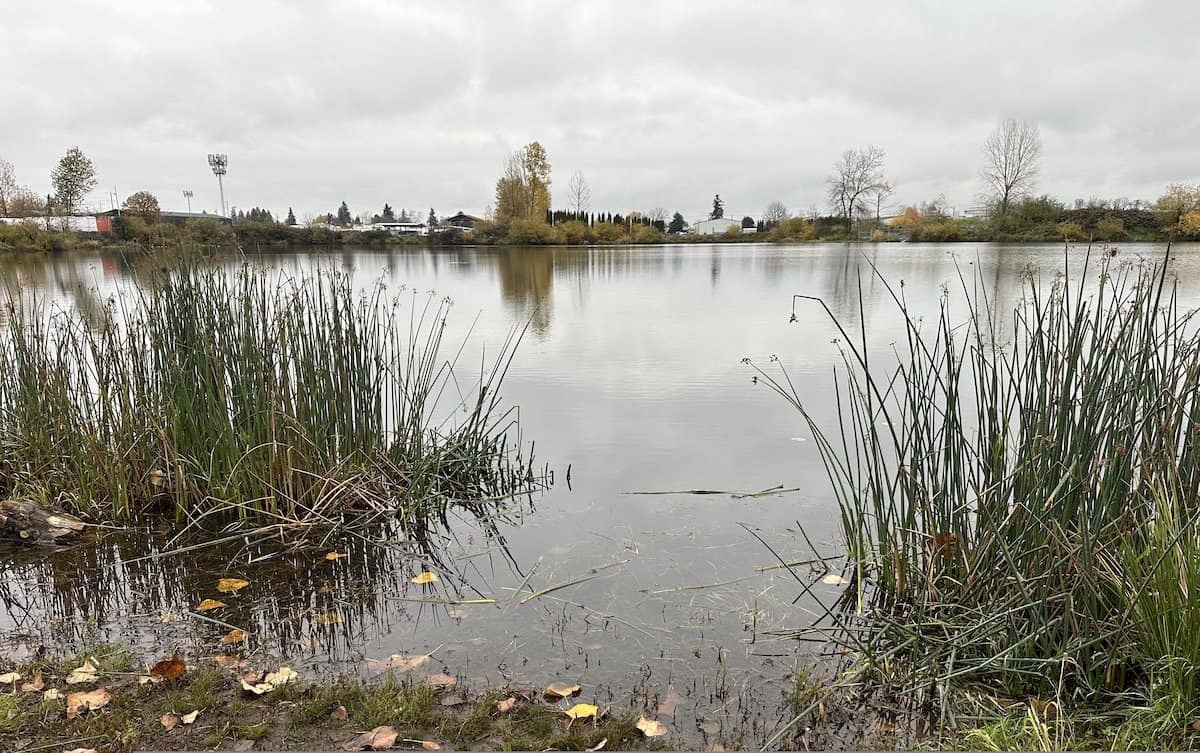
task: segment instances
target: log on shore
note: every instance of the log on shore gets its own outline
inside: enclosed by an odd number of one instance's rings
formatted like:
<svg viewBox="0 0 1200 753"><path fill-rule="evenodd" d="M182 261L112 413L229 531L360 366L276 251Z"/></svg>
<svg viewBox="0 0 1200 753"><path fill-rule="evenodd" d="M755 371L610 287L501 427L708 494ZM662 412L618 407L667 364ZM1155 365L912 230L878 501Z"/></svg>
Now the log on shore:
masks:
<svg viewBox="0 0 1200 753"><path fill-rule="evenodd" d="M22 543L51 543L63 537L78 533L84 529L85 525L82 521L68 514L45 508L31 501L16 499L2 499L0 503L0 540L10 540Z"/></svg>

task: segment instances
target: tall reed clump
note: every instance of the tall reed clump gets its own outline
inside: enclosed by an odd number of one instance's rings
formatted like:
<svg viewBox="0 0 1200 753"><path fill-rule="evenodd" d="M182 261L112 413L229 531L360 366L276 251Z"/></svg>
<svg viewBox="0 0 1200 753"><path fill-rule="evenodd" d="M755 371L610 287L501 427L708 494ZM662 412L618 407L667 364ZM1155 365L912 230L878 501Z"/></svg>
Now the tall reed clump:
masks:
<svg viewBox="0 0 1200 753"><path fill-rule="evenodd" d="M514 410L503 408L497 392L521 333L514 332L473 390L457 377L441 352L449 302L431 298L388 299L382 284L360 294L343 275L299 282L244 268L238 273L194 269L170 272L134 297L109 304L99 317L8 300L8 326L0 331L0 358L8 366L0 376L0 493L39 497L95 518L128 521L149 508L169 508L188 522L234 516L265 522L331 524L351 518L397 516L414 523L447 504L497 498L532 484L528 459L521 457Z"/></svg>
<svg viewBox="0 0 1200 753"><path fill-rule="evenodd" d="M996 311L981 281L961 280L966 305L957 311L944 295L937 318L923 321L910 311L902 292L888 286L907 333L888 360L867 351L866 332L842 332L844 368L838 370L838 425L818 426L785 374L768 382L804 415L816 439L835 492L854 576L849 616L840 622L871 663L903 658L923 687L941 687L955 679L983 682L997 692L1094 699L1148 682L1195 710L1200 650L1200 397L1200 334L1162 264L1122 264L1106 256L1087 262L1081 279L1059 275L1048 281L1026 273L1022 300L1009 312Z"/></svg>

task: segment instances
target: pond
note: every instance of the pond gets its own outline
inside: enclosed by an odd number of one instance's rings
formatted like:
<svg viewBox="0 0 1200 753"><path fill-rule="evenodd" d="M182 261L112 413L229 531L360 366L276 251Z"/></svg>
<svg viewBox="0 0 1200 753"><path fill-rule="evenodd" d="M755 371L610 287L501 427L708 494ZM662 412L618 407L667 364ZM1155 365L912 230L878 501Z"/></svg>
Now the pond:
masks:
<svg viewBox="0 0 1200 753"><path fill-rule="evenodd" d="M5 652L17 656L42 646L72 648L102 640L135 645L152 654L215 652L221 635L235 625L250 634L250 651L287 659L313 676L348 672L372 675L374 662L395 654L432 654L431 666L480 686L511 682L579 681L586 696L621 709L671 709L674 727L696 741L744 736L746 743L765 740L787 716L787 692L797 669L829 654L829 647L779 635L820 620L842 587L822 582L825 564L839 568L838 513L816 448L802 418L757 380L746 358L768 370L783 367L818 421L832 426L839 332L817 302L792 300L794 294L821 298L849 333L864 333L872 358L887 358L904 325L881 274L917 313L934 313L944 292L961 301L960 276L980 280L1000 311L1019 300L1022 277L1031 266L1046 276L1083 265L1084 249L1049 246L861 244L715 245L626 248L516 248L285 253L224 260L231 273L246 262L295 278L344 274L365 288L382 279L390 289L453 299L446 350L460 380L468 383L514 328L529 324L501 389L506 405L519 406L521 440L553 481L544 491L512 502L496 515L454 514L434 542L437 554L363 541L336 544L343 558L325 559L325 550L244 549L238 541L176 554L168 521L123 531L100 531L56 553L0 551L0 636ZM134 271L117 255L5 260L0 275L9 288L87 310L134 289ZM1200 248L1176 246L1170 268L1188 301L1200 300ZM1160 259L1164 247L1131 244L1120 247L1120 259ZM217 594L215 581L229 575L251 583L235 595ZM230 602L218 617L193 611L207 597ZM427 567L442 573L437 584L415 585L411 577ZM782 568L779 561L813 563Z"/></svg>

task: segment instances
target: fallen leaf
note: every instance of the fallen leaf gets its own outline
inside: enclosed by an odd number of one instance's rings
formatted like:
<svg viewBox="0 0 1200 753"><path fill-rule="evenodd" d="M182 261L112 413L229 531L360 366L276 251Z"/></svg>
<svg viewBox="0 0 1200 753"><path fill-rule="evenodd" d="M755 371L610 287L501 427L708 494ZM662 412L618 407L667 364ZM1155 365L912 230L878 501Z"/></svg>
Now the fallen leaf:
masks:
<svg viewBox="0 0 1200 753"><path fill-rule="evenodd" d="M497 703L497 708L499 712L506 713L510 711L515 707L517 700L515 697L509 697L502 700Z"/></svg>
<svg viewBox="0 0 1200 753"><path fill-rule="evenodd" d="M382 672L390 670L397 670L406 672L421 666L429 660L430 656L426 655L393 654L385 660L380 662L372 661L368 661L368 667L374 671L378 672Z"/></svg>
<svg viewBox="0 0 1200 753"><path fill-rule="evenodd" d="M0 684L14 684L21 679L21 674L17 672L11 672L0 675Z"/></svg>
<svg viewBox="0 0 1200 753"><path fill-rule="evenodd" d="M249 585L248 581L236 578L223 578L218 581L217 591L224 593L234 593Z"/></svg>
<svg viewBox="0 0 1200 753"><path fill-rule="evenodd" d="M88 660L81 666L71 671L66 678L66 684L77 684L93 682L97 679L97 668Z"/></svg>
<svg viewBox="0 0 1200 753"><path fill-rule="evenodd" d="M293 670L289 667L281 666L276 672L272 672L267 674L264 681L276 688L283 686L299 677L298 673Z"/></svg>
<svg viewBox="0 0 1200 753"><path fill-rule="evenodd" d="M43 697L44 700L57 700L63 697L60 690L54 688L44 690Z"/></svg>
<svg viewBox="0 0 1200 753"><path fill-rule="evenodd" d="M112 699L111 693L104 687L93 691L72 693L67 696L66 703L68 720L73 719L88 711L97 710L106 706Z"/></svg>
<svg viewBox="0 0 1200 753"><path fill-rule="evenodd" d="M437 743L433 741L428 740L424 740L420 742L423 750L434 751L441 750L441 746Z"/></svg>
<svg viewBox="0 0 1200 753"><path fill-rule="evenodd" d="M391 726L379 726L368 732L363 733L345 746L345 750L355 751L368 750L386 750L392 747L398 738L398 732Z"/></svg>
<svg viewBox="0 0 1200 753"><path fill-rule="evenodd" d="M153 677L160 677L166 680L171 681L176 680L184 674L186 668L185 664L176 654L169 659L157 662L151 669L149 674Z"/></svg>
<svg viewBox="0 0 1200 753"><path fill-rule="evenodd" d="M338 612L335 611L326 613L318 614L315 619L316 624L321 625L327 625L340 624L343 620L342 615Z"/></svg>
<svg viewBox="0 0 1200 753"><path fill-rule="evenodd" d="M829 585L842 585L846 583L846 580L838 574L830 573L821 579L823 583Z"/></svg>
<svg viewBox="0 0 1200 753"><path fill-rule="evenodd" d="M599 710L597 706L583 703L578 703L568 709L564 713L573 720L580 719L595 718Z"/></svg>
<svg viewBox="0 0 1200 753"><path fill-rule="evenodd" d="M676 691L673 686L669 686L666 695L658 707L658 716L674 716L677 708L683 699Z"/></svg>
<svg viewBox="0 0 1200 753"><path fill-rule="evenodd" d="M186 725L190 725L194 723L198 717L200 710L195 710L187 714L185 714L180 717L182 724Z"/></svg>
<svg viewBox="0 0 1200 753"><path fill-rule="evenodd" d="M330 715L330 719L333 721L348 721L348 711L343 705L339 705Z"/></svg>
<svg viewBox="0 0 1200 753"><path fill-rule="evenodd" d="M569 685L564 683L559 683L555 682L548 685L544 691L543 695L549 700L555 700L567 698L577 695L581 692L581 686L578 684Z"/></svg>
<svg viewBox="0 0 1200 753"><path fill-rule="evenodd" d="M247 662L238 656L224 655L218 655L213 657L218 666L225 668L243 668Z"/></svg>
<svg viewBox="0 0 1200 753"><path fill-rule="evenodd" d="M21 685L21 692L34 692L41 691L44 687L43 676L41 670L37 670L30 681Z"/></svg>
<svg viewBox="0 0 1200 753"><path fill-rule="evenodd" d="M666 735L668 731L665 725L656 720L651 720L641 716L635 726L648 738L660 737Z"/></svg>
<svg viewBox="0 0 1200 753"><path fill-rule="evenodd" d="M271 691L274 690L274 686L267 683L252 683L242 680L241 683L242 689L247 692L257 695L262 695Z"/></svg>
<svg viewBox="0 0 1200 753"><path fill-rule="evenodd" d="M143 676L139 676L138 681L140 685L153 684L157 684L163 682L164 678L160 676L152 676L147 675Z"/></svg>
<svg viewBox="0 0 1200 753"><path fill-rule="evenodd" d="M246 633L240 629L234 629L220 638L220 642L227 645L244 641L246 638Z"/></svg>
<svg viewBox="0 0 1200 753"><path fill-rule="evenodd" d="M160 721L165 730L170 731L180 724L183 718L179 715L174 713L166 713L161 716Z"/></svg>
<svg viewBox="0 0 1200 753"><path fill-rule="evenodd" d="M595 753L595 752L603 749L608 742L608 738L604 738L594 746L586 749L591 753Z"/></svg>
<svg viewBox="0 0 1200 753"><path fill-rule="evenodd" d="M161 621L164 624L170 624L182 621L183 617L177 613L171 612L167 612L162 614Z"/></svg>
<svg viewBox="0 0 1200 753"><path fill-rule="evenodd" d="M448 689L455 686L458 683L455 677L442 673L438 673L425 678L425 682L436 690Z"/></svg>
<svg viewBox="0 0 1200 753"><path fill-rule="evenodd" d="M424 571L412 578L412 583L421 585L430 584L438 581L439 579L436 573L428 571Z"/></svg>
<svg viewBox="0 0 1200 753"><path fill-rule="evenodd" d="M200 604L196 606L194 611L201 612L227 607L226 603L209 598L205 598Z"/></svg>
<svg viewBox="0 0 1200 753"><path fill-rule="evenodd" d="M341 553L331 551L324 556L325 561L335 561L348 555Z"/></svg>

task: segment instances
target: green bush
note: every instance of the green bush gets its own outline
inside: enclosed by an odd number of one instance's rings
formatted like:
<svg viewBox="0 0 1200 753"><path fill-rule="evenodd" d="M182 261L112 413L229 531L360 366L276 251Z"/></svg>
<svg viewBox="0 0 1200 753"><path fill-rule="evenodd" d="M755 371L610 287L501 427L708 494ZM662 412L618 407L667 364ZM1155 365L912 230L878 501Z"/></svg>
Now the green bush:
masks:
<svg viewBox="0 0 1200 753"><path fill-rule="evenodd" d="M556 228L549 225L543 221L524 219L512 221L509 227L506 239L508 243L519 245L551 245L563 243L563 236Z"/></svg>

